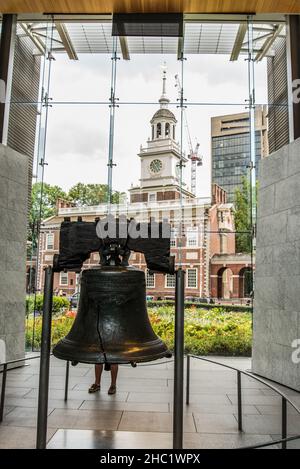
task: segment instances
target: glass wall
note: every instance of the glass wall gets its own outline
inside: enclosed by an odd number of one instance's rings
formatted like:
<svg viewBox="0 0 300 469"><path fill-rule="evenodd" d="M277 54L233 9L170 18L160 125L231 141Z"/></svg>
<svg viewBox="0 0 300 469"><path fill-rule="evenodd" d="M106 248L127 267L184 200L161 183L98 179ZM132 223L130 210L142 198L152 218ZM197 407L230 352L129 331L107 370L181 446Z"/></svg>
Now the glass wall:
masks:
<svg viewBox="0 0 300 469"><path fill-rule="evenodd" d="M176 267L186 270L186 302L245 305L251 307L253 298L253 274L255 270L255 244L256 190L260 161L284 142L288 128L286 82L282 71L285 39L285 23L258 23L250 17L233 21L207 20L190 17L185 20L183 42L177 38L136 36L119 38L111 35L111 18L83 21L79 20L60 23L50 16L42 23L18 24L18 40L30 41L33 60L31 67L40 76L27 89L37 88L37 97L16 95L11 104L12 109L22 110L23 124L30 111L35 110L36 123L31 120L31 137L35 136L33 161L29 176L33 188L30 206L28 239L27 286L28 299L27 346L34 349L39 347L35 329L40 317L44 267L52 262L59 246L59 227L65 216L90 221L111 212L118 215L124 213L139 220L167 219L172 228L171 251L176 260ZM129 263L146 271L148 300L174 300L174 276L148 273L143 255L133 252ZM55 275L54 292L58 298L57 315L76 309L80 279L74 272ZM99 256L94 252L84 267L91 267L99 262ZM273 79L277 69L282 81ZM14 129L15 134L23 130Z"/></svg>

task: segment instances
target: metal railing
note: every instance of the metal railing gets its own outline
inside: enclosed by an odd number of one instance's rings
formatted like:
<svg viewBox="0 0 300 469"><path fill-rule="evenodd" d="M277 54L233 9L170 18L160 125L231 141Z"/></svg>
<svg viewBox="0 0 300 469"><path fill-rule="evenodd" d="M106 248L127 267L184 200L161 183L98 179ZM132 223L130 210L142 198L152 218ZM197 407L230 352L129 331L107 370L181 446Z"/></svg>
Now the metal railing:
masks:
<svg viewBox="0 0 300 469"><path fill-rule="evenodd" d="M4 410L5 398L6 388L6 384L7 372L16 369L14 368L9 368L8 369L9 365L13 365L18 363L22 363L38 358L40 358L40 354L35 356L25 357L18 359L13 360L2 363L0 363L0 368L1 366L3 367L2 372L2 382L1 386L0 407L0 424L3 420Z"/></svg>
<svg viewBox="0 0 300 469"><path fill-rule="evenodd" d="M236 449L256 449L281 444L281 449L286 449L288 442L300 439L300 434L288 437L287 436L287 423L288 418L287 409L287 404L290 404L296 411L299 416L300 414L300 409L281 391L273 385L262 378L251 373L223 363L210 359L191 354L187 354L186 381L186 405L189 405L190 401L190 390L191 368L191 358L204 361L227 368L236 372L237 376L237 393L238 415L238 429L241 433L243 431L242 386L242 375L247 376L261 383L281 396L281 439L269 441L251 446L241 447ZM6 362L0 364L3 367L2 372L3 375L2 380L0 402L0 424L3 420L5 400L6 384L7 372L15 369L8 366L40 358L40 355L30 356ZM66 367L64 397L65 403L68 399L68 390L70 366L70 362L66 361Z"/></svg>
<svg viewBox="0 0 300 469"><path fill-rule="evenodd" d="M287 442L293 440L300 439L300 434L295 436L287 437L287 403L289 403L296 411L300 416L300 409L282 392L273 385L258 376L251 373L223 363L203 357L191 354L187 354L186 383L186 404L189 405L190 397L190 383L191 369L190 362L192 358L204 361L230 369L236 372L237 376L237 393L238 415L238 429L241 433L243 429L242 394L242 382L241 378L243 374L263 384L281 396L281 439L276 441L272 440L265 443L261 443L256 445L239 448L237 449L254 449L281 444L282 449L287 449Z"/></svg>
<svg viewBox="0 0 300 469"><path fill-rule="evenodd" d="M168 200L148 202L141 202L131 203L129 202L116 204L112 204L110 208L112 213L128 213L142 211L146 213L148 209L161 209L175 208L180 209L179 199L172 200ZM103 203L94 206L66 207L59 208L58 215L70 215L77 215L79 212L83 214L90 214L105 215L107 212L107 203ZM206 205L211 205L211 197L196 197L189 199L184 199L183 205L189 209L196 208L201 209L201 218L204 218L204 210Z"/></svg>

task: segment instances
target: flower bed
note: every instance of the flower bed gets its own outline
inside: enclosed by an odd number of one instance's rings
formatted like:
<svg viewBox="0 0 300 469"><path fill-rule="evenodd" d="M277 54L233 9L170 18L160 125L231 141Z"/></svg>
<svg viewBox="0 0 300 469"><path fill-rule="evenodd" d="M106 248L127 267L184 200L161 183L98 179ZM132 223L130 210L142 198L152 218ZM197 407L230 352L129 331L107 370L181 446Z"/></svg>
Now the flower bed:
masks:
<svg viewBox="0 0 300 469"><path fill-rule="evenodd" d="M188 307L185 312L185 351L200 355L210 355L251 356L252 328L252 317L251 313L245 312L241 313L224 311L222 308L214 308L210 310L202 310L195 307ZM168 346L172 351L174 344L174 307L168 306L157 306L148 308L149 315L154 331ZM52 321L52 345L56 344L58 340L65 336L69 330L74 320L74 313L67 313L59 317L55 317ZM35 322L34 343L35 348L39 348L41 339L41 318L37 317ZM26 345L31 347L33 332L33 319L32 317L27 320L26 329Z"/></svg>

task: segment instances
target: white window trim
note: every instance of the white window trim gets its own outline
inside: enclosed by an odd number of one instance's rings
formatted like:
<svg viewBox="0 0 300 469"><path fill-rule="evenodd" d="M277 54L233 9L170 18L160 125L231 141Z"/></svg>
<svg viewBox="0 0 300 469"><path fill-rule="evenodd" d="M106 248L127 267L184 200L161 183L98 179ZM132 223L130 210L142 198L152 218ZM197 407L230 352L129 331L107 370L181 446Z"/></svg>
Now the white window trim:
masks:
<svg viewBox="0 0 300 469"><path fill-rule="evenodd" d="M146 280L146 289L150 289L155 288L156 280L156 278L155 274L152 274L153 278L153 285L149 286L147 280L149 276L149 272L147 271L145 272Z"/></svg>
<svg viewBox="0 0 300 469"><path fill-rule="evenodd" d="M198 269L196 268L188 268L187 270L187 274L186 278L187 282L186 288L191 289L197 289L198 287ZM196 286L192 287L193 286L189 286L189 276L188 272L192 270L196 272Z"/></svg>
<svg viewBox="0 0 300 469"><path fill-rule="evenodd" d="M197 229L193 230L187 230L186 236L187 238L186 247L189 248L197 248L199 245L199 230ZM191 240L195 240L195 244L190 244L189 241ZM191 237L189 240L189 235L191 235ZM195 239L194 237L195 235Z"/></svg>
<svg viewBox="0 0 300 469"><path fill-rule="evenodd" d="M157 193L155 192L149 192L148 195L148 202L156 202L157 200ZM153 200L149 199L151 198L149 197L154 195L155 197L155 199Z"/></svg>
<svg viewBox="0 0 300 469"><path fill-rule="evenodd" d="M59 281L60 286L65 287L69 285L69 277L68 272L60 272L60 276ZM62 283L62 275L66 275L67 281L67 283Z"/></svg>
<svg viewBox="0 0 300 469"><path fill-rule="evenodd" d="M176 229L172 228L171 229L170 246L170 247L174 247L174 249L177 245L177 241L178 233ZM171 243L173 242L174 244Z"/></svg>
<svg viewBox="0 0 300 469"><path fill-rule="evenodd" d="M55 240L54 233L50 232L52 233L47 233L46 236L46 250L51 251L55 250L54 249L54 244ZM50 249L48 246L48 239L51 235L52 239L52 246Z"/></svg>
<svg viewBox="0 0 300 469"><path fill-rule="evenodd" d="M169 286L167 283L168 281L168 277L169 279L168 275L172 275L173 274L166 274L165 279L165 287L166 289L171 288L175 288L175 281L176 283L175 277L175 273L173 276L174 278L174 284L173 286Z"/></svg>

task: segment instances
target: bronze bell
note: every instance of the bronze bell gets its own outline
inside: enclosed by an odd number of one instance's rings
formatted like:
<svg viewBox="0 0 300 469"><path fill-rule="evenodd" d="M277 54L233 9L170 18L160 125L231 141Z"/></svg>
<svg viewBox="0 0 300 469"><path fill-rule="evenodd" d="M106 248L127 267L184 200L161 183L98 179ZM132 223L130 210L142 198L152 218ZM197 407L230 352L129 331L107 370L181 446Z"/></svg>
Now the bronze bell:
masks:
<svg viewBox="0 0 300 469"><path fill-rule="evenodd" d="M58 358L74 362L98 364L119 364L145 362L172 356L165 344L155 334L150 323L146 307L146 295L145 276L144 272L133 267L123 266L114 266L110 265L84 270L81 276L81 291L78 312L70 332L53 348L53 355Z"/></svg>

